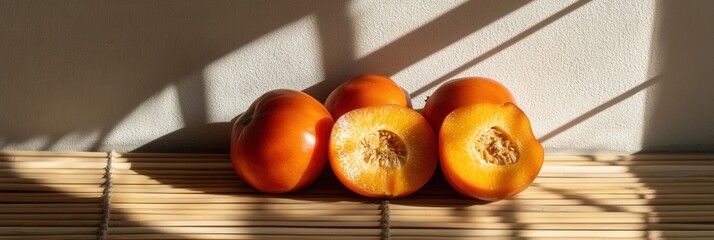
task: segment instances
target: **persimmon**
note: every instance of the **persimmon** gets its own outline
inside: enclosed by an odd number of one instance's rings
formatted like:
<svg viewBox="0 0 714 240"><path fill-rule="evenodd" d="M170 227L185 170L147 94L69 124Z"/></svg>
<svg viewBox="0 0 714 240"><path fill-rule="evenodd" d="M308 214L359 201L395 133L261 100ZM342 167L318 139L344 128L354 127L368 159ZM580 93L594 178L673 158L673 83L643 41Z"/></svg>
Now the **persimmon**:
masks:
<svg viewBox="0 0 714 240"><path fill-rule="evenodd" d="M404 106L410 106L410 100L408 96L402 88L389 78L384 76L372 74L366 74L357 76L341 85L331 92L325 102L325 106L332 115L334 119L337 119L345 113L352 110L365 107L393 104Z"/></svg>
<svg viewBox="0 0 714 240"><path fill-rule="evenodd" d="M506 87L494 80L482 77L469 77L451 80L441 85L433 94L429 96L422 111L422 113L429 122L437 135L445 117L452 111L458 108L478 103L494 103L498 104L502 103L511 102L515 103L515 100L510 92Z"/></svg>
<svg viewBox="0 0 714 240"><path fill-rule="evenodd" d="M490 201L500 200L516 194L527 188L535 179L539 173L543 163L544 153L542 146L533 134L529 120L524 112L512 103L497 104L489 103L480 103L456 109L448 114L444 120L439 133L439 147L440 165L446 179L452 187L462 194L474 198Z"/></svg>
<svg viewBox="0 0 714 240"><path fill-rule="evenodd" d="M349 189L363 196L378 198L396 198L406 196L420 189L434 174L438 160L437 151L436 137L428 123L418 112L409 108L397 105L383 105L356 109L346 113L336 121L331 133L328 152L330 165L338 179Z"/></svg>
<svg viewBox="0 0 714 240"><path fill-rule="evenodd" d="M231 159L236 172L246 183L263 192L274 193L283 193L295 191L307 186L317 179L327 164L327 149L330 131L334 122L331 116L321 103L305 93L293 90L280 89L268 92L263 95L253 102L246 112L237 119L232 129L231 146Z"/></svg>

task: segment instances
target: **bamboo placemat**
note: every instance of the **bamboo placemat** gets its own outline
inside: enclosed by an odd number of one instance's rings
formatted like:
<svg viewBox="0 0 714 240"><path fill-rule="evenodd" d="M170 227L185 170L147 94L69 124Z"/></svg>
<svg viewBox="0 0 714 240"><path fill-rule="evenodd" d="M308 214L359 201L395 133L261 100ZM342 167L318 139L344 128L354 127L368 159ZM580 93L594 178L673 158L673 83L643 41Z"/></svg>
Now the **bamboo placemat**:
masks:
<svg viewBox="0 0 714 240"><path fill-rule="evenodd" d="M328 170L309 188L292 194L276 195L259 193L244 183L235 175L227 155L205 154L166 154L0 151L0 239L388 239L470 239L479 237L517 239L543 239L550 238L573 239L640 239L644 238L659 239L677 238L714 239L714 155L586 156L547 156L540 175L530 188L511 199L490 203L473 200L457 195L438 172L424 188L408 198L387 200L371 199L359 196L344 188Z"/></svg>

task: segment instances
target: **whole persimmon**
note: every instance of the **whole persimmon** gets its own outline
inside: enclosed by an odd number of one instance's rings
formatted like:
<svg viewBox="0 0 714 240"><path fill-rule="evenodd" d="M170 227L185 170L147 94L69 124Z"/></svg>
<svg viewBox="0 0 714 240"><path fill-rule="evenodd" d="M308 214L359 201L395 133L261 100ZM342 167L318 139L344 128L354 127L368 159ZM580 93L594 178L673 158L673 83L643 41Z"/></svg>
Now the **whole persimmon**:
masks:
<svg viewBox="0 0 714 240"><path fill-rule="evenodd" d="M437 134L445 117L451 112L458 108L478 103L494 103L498 104L502 103L511 102L515 103L515 100L510 92L506 87L494 80L482 77L469 77L451 80L441 85L433 94L429 96L422 111L422 113Z"/></svg>
<svg viewBox="0 0 714 240"><path fill-rule="evenodd" d="M493 201L503 199L516 194L527 188L535 179L539 173L543 163L544 151L541 145L532 132L529 120L523 111L512 103L497 104L489 103L479 103L456 109L445 117L438 136L439 147L440 165L446 179L453 188L464 195L482 200Z"/></svg>
<svg viewBox="0 0 714 240"><path fill-rule="evenodd" d="M422 187L431 177L434 173L438 162L436 137L425 119L417 112L409 108L397 105L384 105L356 109L346 113L336 121L330 137L329 152L330 166L341 183L354 192L364 196L378 198L399 198L413 193Z"/></svg>
<svg viewBox="0 0 714 240"><path fill-rule="evenodd" d="M281 89L268 92L255 100L252 104L235 122L232 130L231 143L231 158L235 171L246 183L263 192L272 193L283 193L295 191L307 186L318 178L327 163L327 150L330 131L334 122L331 116L322 104L307 94L293 90Z"/></svg>
<svg viewBox="0 0 714 240"><path fill-rule="evenodd" d="M408 96L401 87L389 78L384 76L372 74L366 74L357 76L341 85L331 92L325 102L325 106L332 115L334 120L336 120L345 113L352 110L365 107L393 104L404 106L410 106L410 100Z"/></svg>

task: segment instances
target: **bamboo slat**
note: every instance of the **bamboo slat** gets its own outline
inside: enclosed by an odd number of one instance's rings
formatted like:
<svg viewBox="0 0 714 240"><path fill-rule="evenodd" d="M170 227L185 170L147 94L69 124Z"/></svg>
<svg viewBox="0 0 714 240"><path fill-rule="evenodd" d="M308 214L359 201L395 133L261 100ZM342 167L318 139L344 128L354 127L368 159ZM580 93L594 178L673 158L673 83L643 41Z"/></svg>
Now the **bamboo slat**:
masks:
<svg viewBox="0 0 714 240"><path fill-rule="evenodd" d="M692 155L576 156L548 156L537 180L525 191L509 199L490 203L464 197L456 193L439 173L421 190L409 197L385 201L358 196L342 186L328 170L310 187L294 193L281 195L260 193L239 179L234 172L228 154L116 153L112 160L111 205L107 239L418 239L465 239L478 237L512 239L639 239L643 238L660 239L671 238L714 239L714 155L698 154ZM0 239L96 239L105 208L102 204L108 153L73 152L0 151Z"/></svg>

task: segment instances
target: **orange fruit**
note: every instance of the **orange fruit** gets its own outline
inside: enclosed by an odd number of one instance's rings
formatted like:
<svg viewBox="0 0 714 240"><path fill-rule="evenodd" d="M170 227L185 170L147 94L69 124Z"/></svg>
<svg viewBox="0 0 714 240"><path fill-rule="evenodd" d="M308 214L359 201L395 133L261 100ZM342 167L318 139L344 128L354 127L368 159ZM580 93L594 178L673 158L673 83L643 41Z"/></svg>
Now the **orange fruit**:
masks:
<svg viewBox="0 0 714 240"><path fill-rule="evenodd" d="M410 106L410 100L408 96L401 87L389 78L384 76L371 74L360 75L344 83L331 92L325 102L325 106L332 115L334 119L338 119L342 115L347 112L356 109L366 107L393 104L404 106Z"/></svg>
<svg viewBox="0 0 714 240"><path fill-rule="evenodd" d="M428 98L422 111L422 113L429 122L437 135L445 117L454 110L458 108L478 103L502 103L511 102L515 103L515 99L505 86L491 79L480 77L470 77L451 80L443 84Z"/></svg>
<svg viewBox="0 0 714 240"><path fill-rule="evenodd" d="M231 158L236 172L244 181L262 192L275 193L284 193L299 190L309 185L319 177L327 162L327 150L329 135L334 122L331 116L321 103L305 93L293 90L281 89L268 92L257 99L236 121L232 129L231 144Z"/></svg>
<svg viewBox="0 0 714 240"><path fill-rule="evenodd" d="M489 201L500 200L516 194L527 188L538 175L543 163L544 151L541 145L532 133L531 125L525 113L512 103L498 104L482 103L459 108L448 114L444 120L439 133L439 151L441 168L446 179L454 189L466 196Z"/></svg>
<svg viewBox="0 0 714 240"><path fill-rule="evenodd" d="M337 120L331 132L328 150L329 162L337 178L349 189L363 196L378 198L396 198L405 196L415 192L420 188L430 179L434 172L438 161L437 152L436 137L426 120L417 112L409 108L397 105L384 105L371 107L361 108L347 112Z"/></svg>

